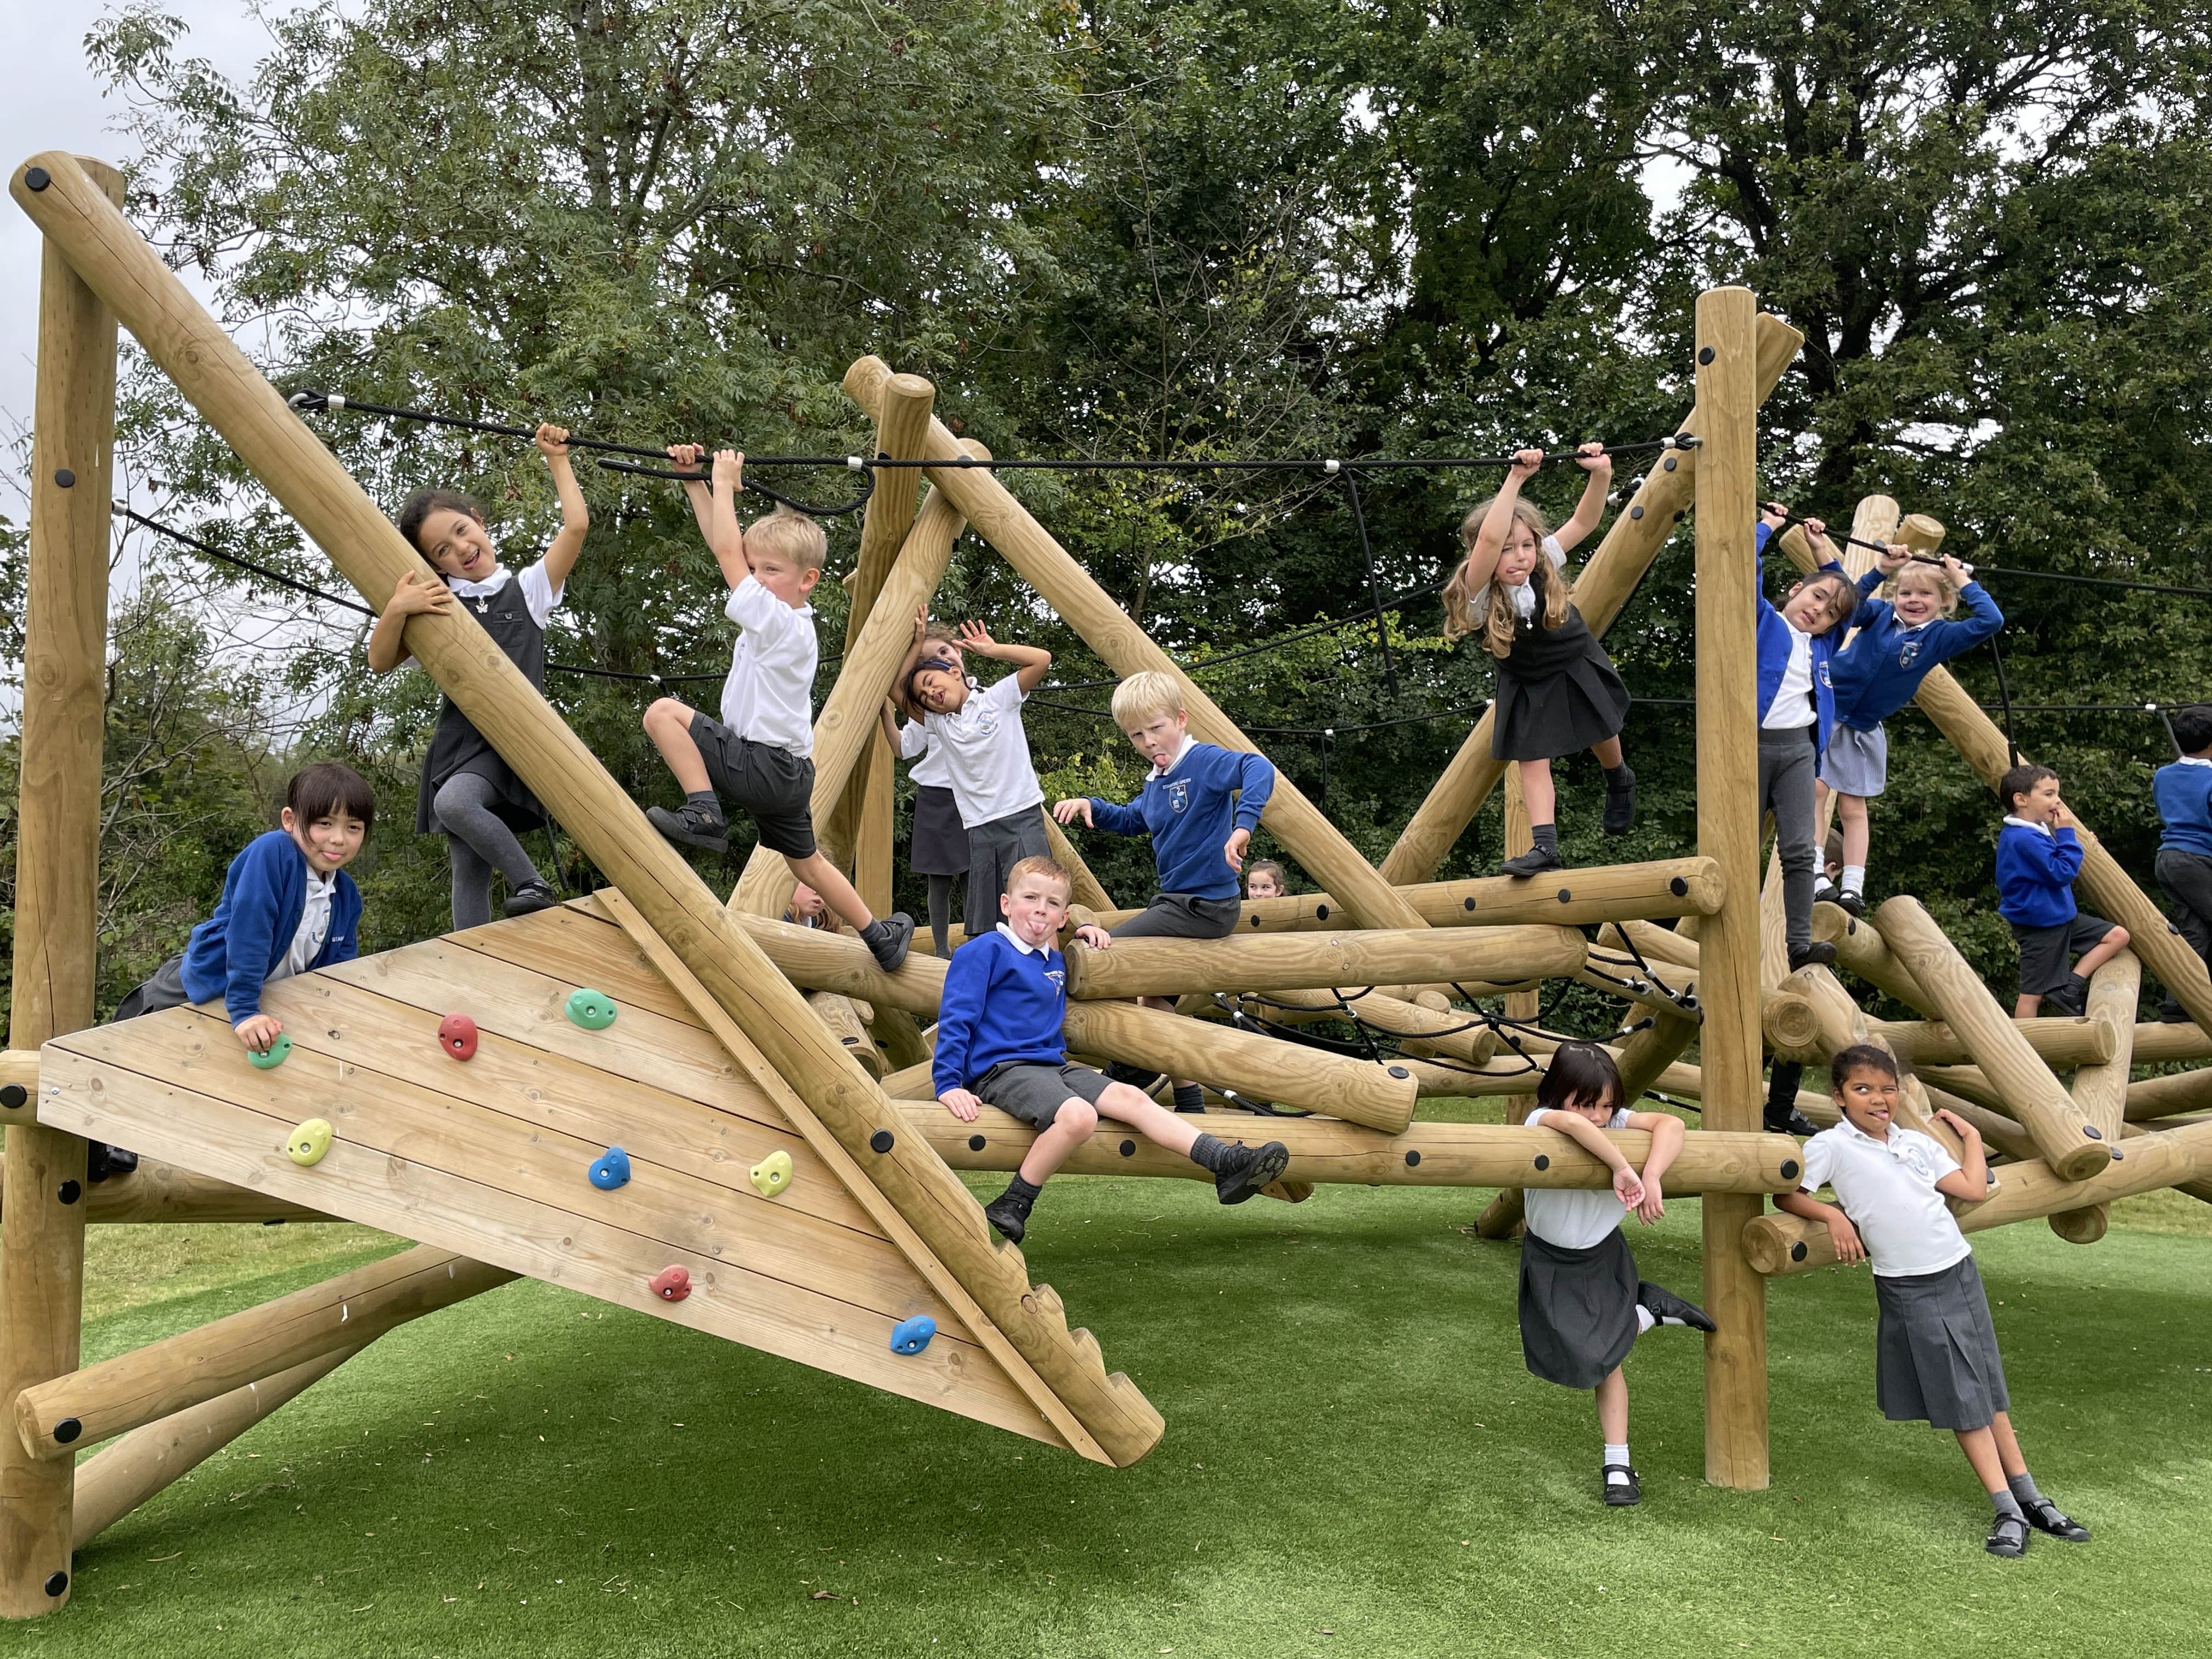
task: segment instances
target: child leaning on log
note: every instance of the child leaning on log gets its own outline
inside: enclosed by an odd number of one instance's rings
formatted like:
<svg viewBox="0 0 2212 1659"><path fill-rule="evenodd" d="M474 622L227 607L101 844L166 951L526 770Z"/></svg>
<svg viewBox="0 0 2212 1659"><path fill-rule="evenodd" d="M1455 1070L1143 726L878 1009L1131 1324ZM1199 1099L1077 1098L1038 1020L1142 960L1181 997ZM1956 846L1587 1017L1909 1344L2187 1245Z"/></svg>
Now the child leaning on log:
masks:
<svg viewBox="0 0 2212 1659"><path fill-rule="evenodd" d="M914 763L909 774L915 793L908 860L909 872L927 878L928 921L936 954L941 958L950 955L949 938L954 882L969 872L972 848L951 782L951 775L941 743L931 736L925 722L916 720L898 729L896 753ZM923 629L928 657L945 662L966 681L964 658L957 631L932 621Z"/></svg>
<svg viewBox="0 0 2212 1659"><path fill-rule="evenodd" d="M1885 1418L1951 1430L1989 1496L1996 1520L1984 1545L1989 1553L2012 1559L2025 1554L2031 1527L2069 1541L2086 1541L2091 1534L2037 1489L2010 1424L2008 1394L1988 1304L1972 1250L1943 1199L1978 1202L1987 1195L1988 1175L1983 1142L1975 1125L1946 1109L1936 1115L1961 1137L1965 1163L1954 1162L1934 1138L1893 1124L1899 1079L1894 1059L1882 1049L1863 1044L1842 1049L1831 1062L1832 1092L1843 1120L1805 1143L1801 1190L1777 1196L1778 1208L1827 1225L1840 1261L1871 1261L1878 1302L1876 1396ZM1834 1205L1813 1196L1824 1182L1835 1192Z"/></svg>
<svg viewBox="0 0 2212 1659"><path fill-rule="evenodd" d="M1262 756L1196 741L1191 737L1182 684L1166 672L1146 670L1121 682L1110 702L1113 719L1149 766L1146 780L1135 800L1124 805L1093 797L1062 799L1053 811L1064 826L1079 817L1086 827L1127 836L1150 836L1155 853L1158 889L1145 910L1111 929L1114 938L1220 939L1235 932L1243 908L1237 888L1245 854L1276 782L1275 768ZM1195 1081L1175 1079L1176 1110L1202 1111L1202 1092ZM1152 1086L1158 1076L1138 1068L1115 1067L1109 1074L1142 1089ZM1172 1012L1173 999L1144 998L1143 1006Z"/></svg>
<svg viewBox="0 0 2212 1659"><path fill-rule="evenodd" d="M952 957L943 988L932 1081L940 1102L959 1121L973 1122L981 1104L996 1106L1039 1131L1007 1188L984 1208L991 1224L1012 1243L1023 1239L1030 1213L1045 1181L1092 1134L1101 1116L1126 1123L1153 1143L1187 1157L1214 1176L1218 1198L1224 1206L1240 1203L1280 1177L1290 1158L1282 1142L1233 1146L1188 1125L1135 1087L1066 1060L1062 1029L1066 1006L1065 959L1054 944L1067 917L1073 880L1065 867L1048 857L1028 857L1014 865L1000 902L1004 919L994 930L972 936ZM1077 935L1095 948L1110 949L1110 936L1088 924Z"/></svg>
<svg viewBox="0 0 2212 1659"><path fill-rule="evenodd" d="M647 709L643 724L685 794L681 809L649 808L646 817L665 837L678 845L714 852L726 851L729 836L720 802L725 797L753 816L761 845L783 856L794 878L823 895L831 910L854 928L884 972L896 971L910 948L915 923L903 913L875 919L847 877L818 849L811 816L813 784L811 693L819 647L808 597L819 580L827 538L815 521L781 506L740 532L733 501L742 484L742 456L726 449L714 455L711 492L704 482L684 484L702 532L730 588L725 614L742 629L723 691L719 720L673 698L659 698ZM702 453L698 446L678 445L669 453L681 465L696 469Z"/></svg>
<svg viewBox="0 0 2212 1659"><path fill-rule="evenodd" d="M1562 1042L1537 1087L1537 1104L1525 1121L1560 1131L1607 1165L1613 1174L1608 1190L1526 1188L1518 1313L1527 1366L1539 1378L1575 1389L1593 1389L1603 1440L1601 1493L1608 1506L1639 1504L1640 1484L1628 1446L1628 1389L1621 1365L1638 1336L1660 1323L1711 1332L1717 1328L1702 1309L1640 1278L1620 1225L1632 1210L1647 1225L1665 1214L1661 1179L1683 1146L1684 1125L1671 1115L1627 1111L1623 1100L1623 1084L1611 1054L1595 1043ZM1653 1139L1641 1176L1604 1133L1606 1129L1648 1131Z"/></svg>
<svg viewBox="0 0 2212 1659"><path fill-rule="evenodd" d="M1995 870L2001 915L2011 925L2021 955L2020 988L2014 1018L2033 1018L2045 999L2072 1017L2086 1014L2089 975L2130 943L2127 930L2077 908L2072 889L2084 857L2072 816L2063 802L2057 775L2045 767L2014 766L1999 781L1998 795L2006 814L1997 845Z"/></svg>
<svg viewBox="0 0 2212 1659"><path fill-rule="evenodd" d="M356 771L338 763L321 762L303 768L290 779L278 829L261 834L231 861L213 916L193 927L184 953L164 961L153 975L123 999L113 1017L117 1022L221 997L235 1034L250 1050L265 1054L283 1032L282 1021L260 1011L261 991L270 982L357 957L362 894L342 867L357 854L373 825L376 804L372 788ZM137 1154L94 1141L88 1178L94 1182L137 1169Z"/></svg>
<svg viewBox="0 0 2212 1659"><path fill-rule="evenodd" d="M2161 822L2161 835L2154 862L2155 877L2172 903L2175 927L2192 948L2212 966L2212 708L2202 705L2175 712L2170 724L2181 758L2157 770L2153 778L2154 799ZM2161 1018L2167 1023L2185 1023L2191 1016L2169 993L2161 1006Z"/></svg>

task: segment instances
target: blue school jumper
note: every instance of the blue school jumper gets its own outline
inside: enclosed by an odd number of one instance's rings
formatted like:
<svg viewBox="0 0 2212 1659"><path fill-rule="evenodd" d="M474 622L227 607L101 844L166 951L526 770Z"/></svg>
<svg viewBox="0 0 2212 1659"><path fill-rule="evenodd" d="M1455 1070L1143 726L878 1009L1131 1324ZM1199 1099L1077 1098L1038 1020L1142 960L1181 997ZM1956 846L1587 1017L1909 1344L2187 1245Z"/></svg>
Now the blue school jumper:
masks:
<svg viewBox="0 0 2212 1659"><path fill-rule="evenodd" d="M966 941L953 955L944 982L933 1065L933 1086L939 1096L953 1089L969 1087L996 1065L1012 1061L1059 1066L1066 1060L1062 1028L1066 1001L1065 959L1058 950L1025 951L1004 932L997 929Z"/></svg>
<svg viewBox="0 0 2212 1659"><path fill-rule="evenodd" d="M191 931L180 969L184 988L195 1004L221 994L233 1025L258 1013L264 981L284 961L304 915L308 869L307 859L289 833L273 830L257 837L232 860L215 914ZM334 879L329 932L310 967L311 970L356 957L362 896L351 878L340 870Z"/></svg>
<svg viewBox="0 0 2212 1659"><path fill-rule="evenodd" d="M1791 626L1765 595L1759 571L1754 567L1758 610L1756 633L1758 701L1758 717L1763 724L1778 694L1791 656ZM1852 623L1848 617L1827 632L1810 638L1810 665L1817 723L1816 750L1824 753L1836 716L1835 693L1832 684L1832 662L1837 657L1838 641ZM1755 550L1763 555L1771 536L1770 527L1762 522L1754 531ZM1844 574L1841 564L1832 560L1822 564L1820 571ZM1859 583L1862 601L1871 583L1863 577Z"/></svg>
<svg viewBox="0 0 2212 1659"><path fill-rule="evenodd" d="M2154 772L2153 785L2154 800L2163 825L2159 848L2212 858L2212 765L2198 760L2171 763Z"/></svg>
<svg viewBox="0 0 2212 1659"><path fill-rule="evenodd" d="M2005 620L1991 598L1978 583L1969 581L1959 592L1969 614L1962 618L1936 618L1913 629L1900 623L1889 600L1864 599L1856 618L1858 633L1832 665L1835 719L1857 731L1869 731L1911 702L1926 675L1940 664L1965 653L1999 632Z"/></svg>
<svg viewBox="0 0 2212 1659"><path fill-rule="evenodd" d="M1095 827L1126 836L1150 836L1154 842L1159 890L1214 900L1239 897L1237 875L1224 858L1222 848L1234 828L1256 829L1276 781L1275 768L1262 756L1192 741L1164 772L1154 768L1135 801L1126 805L1091 798ZM1241 787L1241 799L1231 797Z"/></svg>
<svg viewBox="0 0 2212 1659"><path fill-rule="evenodd" d="M2007 822L2002 828L1996 854L1996 882L2000 894L1999 915L2008 921L2023 927L2048 927L2071 921L2078 913L2072 886L2081 866L2085 851L2071 827L2058 827L2051 835L2033 825Z"/></svg>

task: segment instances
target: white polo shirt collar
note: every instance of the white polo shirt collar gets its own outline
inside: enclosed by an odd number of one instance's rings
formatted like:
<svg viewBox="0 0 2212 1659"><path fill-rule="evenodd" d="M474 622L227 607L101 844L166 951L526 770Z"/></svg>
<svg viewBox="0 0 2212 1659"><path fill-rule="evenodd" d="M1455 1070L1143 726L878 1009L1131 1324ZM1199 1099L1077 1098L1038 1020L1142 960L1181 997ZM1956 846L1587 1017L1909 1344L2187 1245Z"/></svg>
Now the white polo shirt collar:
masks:
<svg viewBox="0 0 2212 1659"><path fill-rule="evenodd" d="M1049 956L1052 948L1050 945L1033 945L1021 938L1007 921L1002 921L997 926L997 931L1012 943L1016 948L1026 955Z"/></svg>

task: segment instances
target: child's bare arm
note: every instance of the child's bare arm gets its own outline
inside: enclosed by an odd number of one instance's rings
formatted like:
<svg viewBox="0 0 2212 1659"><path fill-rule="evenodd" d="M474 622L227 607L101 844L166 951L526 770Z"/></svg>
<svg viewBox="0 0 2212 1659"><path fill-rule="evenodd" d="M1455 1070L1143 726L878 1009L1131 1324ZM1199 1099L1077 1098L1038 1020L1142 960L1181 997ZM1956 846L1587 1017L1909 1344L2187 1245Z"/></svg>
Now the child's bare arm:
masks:
<svg viewBox="0 0 2212 1659"><path fill-rule="evenodd" d="M1612 476L1613 463L1601 442L1589 442L1577 447L1577 463L1587 473L1584 489L1573 514L1554 534L1562 551L1569 551L1595 531L1602 520Z"/></svg>
<svg viewBox="0 0 2212 1659"><path fill-rule="evenodd" d="M366 647L367 662L372 672L380 675L394 671L410 655L404 641L404 631L408 617L422 613L451 614L453 597L449 588L441 580L416 570L404 572L374 627Z"/></svg>
<svg viewBox="0 0 2212 1659"><path fill-rule="evenodd" d="M1940 1109L1934 1115L1959 1135L1962 1146L1960 1169L1947 1175L1936 1183L1936 1191L1969 1203L1981 1203L1990 1196L1985 1148L1980 1132L1974 1124L1948 1109Z"/></svg>
<svg viewBox="0 0 2212 1659"><path fill-rule="evenodd" d="M542 561L545 578L555 593L562 590L582 549L589 526L589 512L569 458L567 428L541 423L534 437L538 449L545 456L562 512L562 524Z"/></svg>
<svg viewBox="0 0 2212 1659"><path fill-rule="evenodd" d="M970 622L962 624L962 643L964 649L1016 665L1018 681L1024 696L1033 693L1042 684L1053 662L1052 654L1037 647L995 641L981 623Z"/></svg>
<svg viewBox="0 0 2212 1659"><path fill-rule="evenodd" d="M1627 1127L1649 1132L1653 1139L1641 1173L1646 1182L1658 1182L1678 1157L1685 1143L1685 1129L1681 1120L1666 1113L1636 1112L1629 1115Z"/></svg>
<svg viewBox="0 0 2212 1659"><path fill-rule="evenodd" d="M1480 590L1492 580L1510 525L1522 484L1539 469L1542 457L1540 450L1526 449L1516 452L1515 461L1479 526L1476 539L1462 566L1462 584L1470 593Z"/></svg>
<svg viewBox="0 0 2212 1659"><path fill-rule="evenodd" d="M750 573L736 514L735 498L742 488L743 454L726 449L715 453L713 466L714 486L710 517L713 527L708 538L728 586L733 589L741 585Z"/></svg>
<svg viewBox="0 0 2212 1659"><path fill-rule="evenodd" d="M1865 1250L1853 1224L1842 1208L1819 1200L1801 1190L1775 1195L1777 1209L1827 1226L1839 1261L1849 1264L1865 1259Z"/></svg>
<svg viewBox="0 0 2212 1659"><path fill-rule="evenodd" d="M703 541L713 550L714 544L714 531L712 518L712 497L707 483L706 452L703 446L694 444L674 444L666 448L671 459L680 468L701 473L698 482L686 481L683 486Z"/></svg>

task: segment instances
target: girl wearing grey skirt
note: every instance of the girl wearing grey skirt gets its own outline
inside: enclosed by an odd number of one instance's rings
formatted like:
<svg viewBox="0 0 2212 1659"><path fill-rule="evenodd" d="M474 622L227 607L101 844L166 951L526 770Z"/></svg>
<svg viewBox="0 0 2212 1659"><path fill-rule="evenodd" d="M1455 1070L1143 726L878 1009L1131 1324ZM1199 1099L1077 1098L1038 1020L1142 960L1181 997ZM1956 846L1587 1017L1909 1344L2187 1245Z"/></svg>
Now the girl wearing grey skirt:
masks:
<svg viewBox="0 0 2212 1659"><path fill-rule="evenodd" d="M1802 1190L1777 1197L1778 1208L1826 1225L1839 1261L1870 1261L1877 1293L1876 1396L1885 1417L1894 1421L1923 1420L1952 1431L1988 1494L1996 1518L1984 1546L1989 1553L2012 1559L2024 1554L2033 1528L2069 1541L2086 1541L2091 1534L2038 1490L2008 1418L2009 1398L1988 1304L1970 1249L1944 1199L1978 1202L1986 1196L1989 1177L1982 1139L1973 1124L1946 1109L1936 1114L1962 1141L1963 1161L1954 1161L1934 1138L1893 1123L1900 1091L1895 1060L1884 1050L1863 1044L1838 1052L1832 1063L1832 1093L1844 1121L1805 1142ZM1824 1182L1835 1191L1833 1205L1813 1196Z"/></svg>
<svg viewBox="0 0 2212 1659"><path fill-rule="evenodd" d="M1623 1103L1623 1085L1611 1054L1596 1044L1569 1042L1555 1051L1526 1121L1559 1131L1613 1171L1609 1189L1527 1188L1518 1313L1527 1367L1536 1376L1568 1388L1594 1390L1603 1442L1601 1494L1607 1505L1629 1506L1640 1502L1640 1484L1628 1446L1628 1391L1621 1365L1639 1334L1661 1323L1711 1332L1716 1325L1702 1309L1642 1279L1620 1228L1631 1210L1647 1225L1665 1213L1661 1179L1682 1147L1684 1125L1669 1114L1629 1112ZM1653 1138L1641 1176L1605 1131L1624 1129L1647 1131Z"/></svg>

